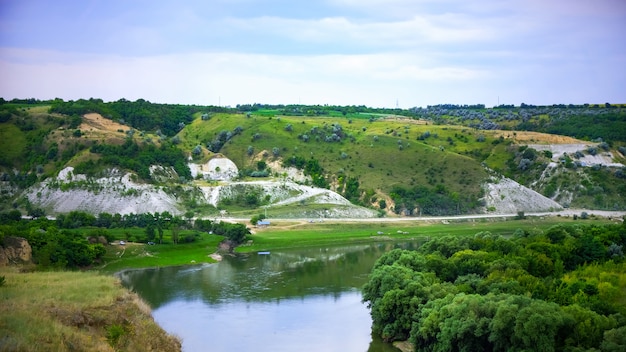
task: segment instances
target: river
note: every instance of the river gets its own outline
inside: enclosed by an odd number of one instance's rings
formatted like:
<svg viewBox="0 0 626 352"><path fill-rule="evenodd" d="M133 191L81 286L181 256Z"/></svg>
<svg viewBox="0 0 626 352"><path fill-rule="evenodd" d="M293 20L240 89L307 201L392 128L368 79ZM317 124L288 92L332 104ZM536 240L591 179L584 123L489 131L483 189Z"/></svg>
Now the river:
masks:
<svg viewBox="0 0 626 352"><path fill-rule="evenodd" d="M361 302L360 289L366 281L373 264L380 255L396 247L411 248L418 244L383 243L273 251L268 254L240 254L225 257L221 263L189 266L157 268L127 271L119 274L123 285L136 292L152 307L155 320L167 331L181 337L184 352L207 351L294 351L390 352L398 350L371 335L371 319L367 306Z"/></svg>

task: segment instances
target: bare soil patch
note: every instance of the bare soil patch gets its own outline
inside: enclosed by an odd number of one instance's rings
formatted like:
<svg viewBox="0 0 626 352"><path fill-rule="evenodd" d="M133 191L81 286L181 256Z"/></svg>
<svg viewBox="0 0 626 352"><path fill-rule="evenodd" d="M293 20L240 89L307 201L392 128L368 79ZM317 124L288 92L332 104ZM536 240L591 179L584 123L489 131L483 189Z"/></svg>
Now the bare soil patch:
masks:
<svg viewBox="0 0 626 352"><path fill-rule="evenodd" d="M124 133L131 128L109 119L108 119L97 113L90 113L83 116L83 122L80 126L81 130L89 131L90 130L102 132L113 132ZM124 132L119 132L120 129Z"/></svg>
<svg viewBox="0 0 626 352"><path fill-rule="evenodd" d="M493 132L495 138L501 137L512 140L515 143L528 143L530 142L540 144L583 144L587 142L571 137L566 136L549 134L537 132L525 131L509 131L497 130Z"/></svg>

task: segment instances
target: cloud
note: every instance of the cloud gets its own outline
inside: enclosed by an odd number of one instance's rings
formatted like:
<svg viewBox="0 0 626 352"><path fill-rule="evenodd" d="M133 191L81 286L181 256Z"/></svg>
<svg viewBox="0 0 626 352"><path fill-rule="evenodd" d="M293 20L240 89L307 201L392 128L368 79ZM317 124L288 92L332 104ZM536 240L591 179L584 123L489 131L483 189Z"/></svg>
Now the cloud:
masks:
<svg viewBox="0 0 626 352"><path fill-rule="evenodd" d="M616 0L557 2L509 0L498 1L416 0L334 0L306 2L297 6L283 0L258 1L254 0L171 3L163 2L91 2L83 6L55 5L37 6L8 1L12 4L10 14L0 12L0 95L4 97L70 98L100 97L106 100L143 98L159 102L210 104L267 103L291 103L295 102L392 106L398 98L404 106L444 103L496 103L498 95L515 97L511 103L576 103L623 99L626 83L626 52L622 44L626 39L626 5Z"/></svg>
<svg viewBox="0 0 626 352"><path fill-rule="evenodd" d="M460 81L480 78L485 72L450 65L438 66L418 57L401 53L385 54L293 56L237 53L203 53L168 55L148 57L126 57L71 54L47 51L4 50L5 61L0 62L0 71L7 82L16 82L12 85L0 84L0 96L36 96L48 98L60 97L68 99L98 97L108 100L143 98L158 102L210 104L216 105L220 102L233 105L248 102L281 103L294 103L306 98L308 103L318 103L341 104L345 102L378 106L393 100L390 96L382 96L377 87L385 87L389 91L383 95L397 95L408 82Z"/></svg>

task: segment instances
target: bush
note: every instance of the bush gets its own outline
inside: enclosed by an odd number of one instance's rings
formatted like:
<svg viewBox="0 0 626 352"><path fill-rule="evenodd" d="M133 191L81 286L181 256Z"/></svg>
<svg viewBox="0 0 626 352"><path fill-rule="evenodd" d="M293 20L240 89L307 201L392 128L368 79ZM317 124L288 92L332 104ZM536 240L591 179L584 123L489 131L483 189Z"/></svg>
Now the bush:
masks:
<svg viewBox="0 0 626 352"><path fill-rule="evenodd" d="M591 146L590 145L587 149L587 153L593 156L595 156L596 155L598 151L597 147Z"/></svg>
<svg viewBox="0 0 626 352"><path fill-rule="evenodd" d="M521 159L519 164L517 168L523 171L527 170L532 164L532 161L529 159L523 158L524 159Z"/></svg>

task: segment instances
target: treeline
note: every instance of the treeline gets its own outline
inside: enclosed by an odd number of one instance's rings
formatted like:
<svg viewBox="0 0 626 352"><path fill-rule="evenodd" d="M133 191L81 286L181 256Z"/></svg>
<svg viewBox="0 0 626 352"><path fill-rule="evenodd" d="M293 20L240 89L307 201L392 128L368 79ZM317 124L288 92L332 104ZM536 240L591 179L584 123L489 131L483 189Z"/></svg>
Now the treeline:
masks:
<svg viewBox="0 0 626 352"><path fill-rule="evenodd" d="M529 126L529 129L547 133L565 135L583 139L595 140L599 138L608 141L622 141L626 140L626 114L622 113L608 113L604 114L586 114L554 119L547 125L543 127L535 126Z"/></svg>
<svg viewBox="0 0 626 352"><path fill-rule="evenodd" d="M556 226L543 233L531 233L517 230L511 240L482 231L473 237L443 237L428 241L416 251L394 250L385 254L377 261L363 290L363 299L371 309L373 331L387 341L409 340L416 351L580 351L584 350L607 351L626 351L626 307L622 295L626 287L626 266L623 249L626 242L626 224L601 226Z"/></svg>
<svg viewBox="0 0 626 352"><path fill-rule="evenodd" d="M285 115L296 116L326 116L339 114L343 116L357 114L382 114L397 115L411 117L416 116L411 110L396 108L374 108L363 105L355 106L357 105L348 106L326 105L278 104L240 104L236 105L236 110L243 112L255 112L261 110L276 110Z"/></svg>
<svg viewBox="0 0 626 352"><path fill-rule="evenodd" d="M10 237L21 237L26 239L32 248L33 261L42 268L71 269L87 267L99 262L106 252L105 246L102 242L106 243L108 239L98 240L102 233L96 232L79 233L65 229L59 229L54 222L44 218L33 221L21 220L19 212L14 212L0 215L0 246L5 247L5 240L10 240Z"/></svg>
<svg viewBox="0 0 626 352"><path fill-rule="evenodd" d="M107 229L124 228L140 228L144 230L142 235L124 239L141 242L162 241L164 230L170 231L173 243L192 242L201 234L189 235L183 238L179 238L180 229L194 230L223 236L235 244L241 244L250 233L246 226L242 224L202 220L191 221L191 219L173 215L168 212L162 212L135 214L117 214L101 213L97 216L76 210L66 214L59 214L54 221L42 217L32 220L21 219L20 211L15 210L0 214L0 246L4 247L6 237L22 237L28 241L33 251L33 261L43 268L83 268L99 263L106 251L105 246L116 239Z"/></svg>
<svg viewBox="0 0 626 352"><path fill-rule="evenodd" d="M100 166L118 166L125 169L135 171L139 177L145 180L150 180L150 166L155 165L170 166L177 172L178 176L188 180L192 178L184 153L173 145L168 143L164 143L159 147L149 144L140 147L136 142L129 138L120 146L115 145L99 144L93 145L90 149L90 153L100 154L101 158L96 161L91 160L79 163L75 169L75 173L82 173L93 176Z"/></svg>
<svg viewBox="0 0 626 352"><path fill-rule="evenodd" d="M89 113L99 113L108 118L133 127L138 130L145 131L160 131L163 135L172 136L179 132L185 125L193 120L193 114L197 112L213 112L230 111L231 109L209 106L186 105L170 104L162 104L152 103L143 99L139 99L133 102L125 99L121 99L117 101L105 103L100 99L94 99L92 98L88 100L82 99L74 101L65 101L58 99L52 101L51 104L50 112L60 113L72 116L79 116Z"/></svg>

